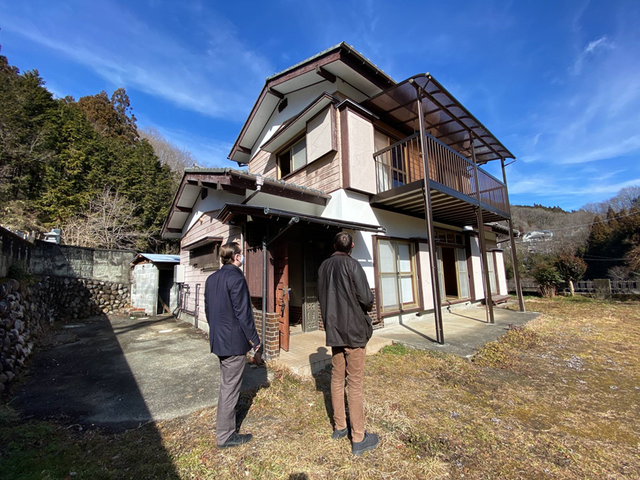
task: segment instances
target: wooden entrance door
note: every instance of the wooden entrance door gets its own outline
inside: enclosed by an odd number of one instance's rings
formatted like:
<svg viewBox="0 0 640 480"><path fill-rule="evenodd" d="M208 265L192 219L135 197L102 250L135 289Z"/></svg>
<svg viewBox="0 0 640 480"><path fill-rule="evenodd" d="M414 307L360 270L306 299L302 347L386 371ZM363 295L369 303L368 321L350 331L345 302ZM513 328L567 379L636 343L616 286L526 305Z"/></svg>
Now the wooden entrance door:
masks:
<svg viewBox="0 0 640 480"><path fill-rule="evenodd" d="M276 312L279 313L279 334L280 348L286 351L289 351L289 294L288 243L284 240L279 240L275 246L274 251L274 266L275 304Z"/></svg>

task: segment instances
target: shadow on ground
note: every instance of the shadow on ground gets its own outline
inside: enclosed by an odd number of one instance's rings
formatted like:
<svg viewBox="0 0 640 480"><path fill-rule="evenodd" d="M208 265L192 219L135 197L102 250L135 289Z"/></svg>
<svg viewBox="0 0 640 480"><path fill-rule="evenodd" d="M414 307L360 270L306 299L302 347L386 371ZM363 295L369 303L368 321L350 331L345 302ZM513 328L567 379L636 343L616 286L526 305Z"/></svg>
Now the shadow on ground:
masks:
<svg viewBox="0 0 640 480"><path fill-rule="evenodd" d="M32 418L54 421L78 432L88 429L98 428L106 433L117 433L149 423L144 429L145 448L154 453L154 470L164 478L175 479L179 478L173 466L171 458L164 448L160 433L150 421L152 417L138 384L138 379L130 367L118 337L122 332L105 316L97 316L75 323L63 324L59 330L54 330L32 359L28 373L23 379L11 403L25 421ZM128 331L141 330L163 320L158 319L127 325ZM58 461L52 458L48 465L55 466Z"/></svg>

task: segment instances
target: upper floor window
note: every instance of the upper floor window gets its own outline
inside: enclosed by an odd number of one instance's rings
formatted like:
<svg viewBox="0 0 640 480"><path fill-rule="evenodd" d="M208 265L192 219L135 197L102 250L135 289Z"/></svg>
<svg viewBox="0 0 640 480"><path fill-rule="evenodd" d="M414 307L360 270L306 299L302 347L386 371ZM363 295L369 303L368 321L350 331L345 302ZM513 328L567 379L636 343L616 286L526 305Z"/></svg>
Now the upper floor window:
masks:
<svg viewBox="0 0 640 480"><path fill-rule="evenodd" d="M284 151L278 155L277 159L279 174L279 178L285 177L291 173L303 167L307 164L307 158L306 137L304 137L293 144Z"/></svg>

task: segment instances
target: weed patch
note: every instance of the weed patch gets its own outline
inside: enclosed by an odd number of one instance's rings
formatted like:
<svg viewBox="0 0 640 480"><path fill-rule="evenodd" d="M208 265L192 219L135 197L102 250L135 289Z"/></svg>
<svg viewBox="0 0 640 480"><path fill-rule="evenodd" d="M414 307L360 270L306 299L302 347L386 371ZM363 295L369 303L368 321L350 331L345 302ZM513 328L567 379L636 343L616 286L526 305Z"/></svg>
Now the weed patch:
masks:
<svg viewBox="0 0 640 480"><path fill-rule="evenodd" d="M381 351L382 354L389 355L400 355L402 356L407 354L408 350L405 346L401 344L395 343L395 344L383 347Z"/></svg>
<svg viewBox="0 0 640 480"><path fill-rule="evenodd" d="M321 372L312 379L297 377L278 365L268 366L276 375L270 386L241 396L240 408L245 411L241 431L254 433L254 442L229 450L217 450L215 435L216 408L208 408L188 416L115 435L97 431L79 431L57 422L21 420L9 407L0 407L0 471L5 478L174 479L339 479L542 478L640 478L640 460L638 456L640 405L640 308L632 302L604 302L581 297L545 299L527 298L527 308L544 314L525 327L511 328L501 339L484 347L471 362L451 355L414 350L395 345L367 359L365 375L365 411L368 430L380 435L380 447L360 457L353 457L349 440L331 441L329 372Z"/></svg>

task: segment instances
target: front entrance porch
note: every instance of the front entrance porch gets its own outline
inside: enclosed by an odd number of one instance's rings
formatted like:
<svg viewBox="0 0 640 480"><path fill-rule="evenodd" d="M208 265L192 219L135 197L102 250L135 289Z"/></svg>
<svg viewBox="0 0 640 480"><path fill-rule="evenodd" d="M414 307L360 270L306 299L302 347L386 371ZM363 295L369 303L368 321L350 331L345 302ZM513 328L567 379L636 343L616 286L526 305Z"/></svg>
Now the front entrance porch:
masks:
<svg viewBox="0 0 640 480"><path fill-rule="evenodd" d="M521 326L538 317L538 312L522 312L500 308L494 309L495 323L491 324L486 322L485 307L475 305L467 308L460 308L451 312L443 313L443 322L447 332L446 343L442 344L437 343L433 314L426 314L417 319L375 330L367 348L368 355L377 353L385 346L397 343L412 348L426 350L426 349L458 355L465 358L471 358L476 351L487 343L497 339L507 332L511 326ZM311 376L331 364L330 348L325 346L325 333L321 331L308 333L297 335L288 352L282 351L276 362L286 366L295 374L303 376Z"/></svg>

